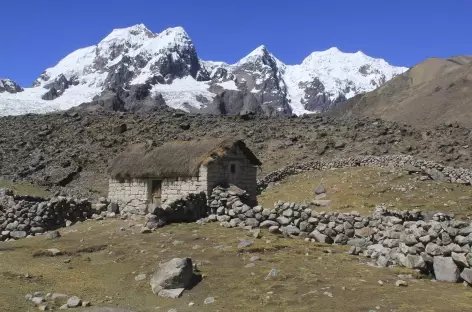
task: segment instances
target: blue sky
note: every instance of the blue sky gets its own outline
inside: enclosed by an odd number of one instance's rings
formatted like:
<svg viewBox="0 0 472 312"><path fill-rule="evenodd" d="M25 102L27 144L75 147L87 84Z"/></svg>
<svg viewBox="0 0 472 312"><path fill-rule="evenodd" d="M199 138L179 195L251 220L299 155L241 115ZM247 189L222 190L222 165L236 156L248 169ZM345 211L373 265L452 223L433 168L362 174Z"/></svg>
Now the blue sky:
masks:
<svg viewBox="0 0 472 312"><path fill-rule="evenodd" d="M381 1L328 0L310 1L306 0L276 1L240 0L236 1L198 0L163 1L159 0L92 0L69 1L59 0L14 0L1 2L0 20L2 27L0 38L0 77L7 77L15 80L23 86L29 86L43 70L54 65L63 57L76 49L97 43L113 29L143 23L154 32L159 32L168 27L183 26L194 42L202 59L235 62L263 43L274 55L287 64L299 63L313 51L327 49L335 45L344 52L354 52L361 50L372 57L381 57L395 65L411 66L429 57L445 57L464 54L472 54L472 17L472 1L468 0L411 0Z"/></svg>

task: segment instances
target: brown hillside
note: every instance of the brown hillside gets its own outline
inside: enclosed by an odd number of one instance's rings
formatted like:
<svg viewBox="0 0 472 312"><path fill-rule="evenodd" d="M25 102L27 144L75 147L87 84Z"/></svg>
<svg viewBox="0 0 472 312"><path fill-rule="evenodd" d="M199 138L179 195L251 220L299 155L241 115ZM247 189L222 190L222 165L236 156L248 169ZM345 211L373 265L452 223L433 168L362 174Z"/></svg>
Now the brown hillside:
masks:
<svg viewBox="0 0 472 312"><path fill-rule="evenodd" d="M467 126L472 126L472 56L458 56L446 59L431 58L415 66L403 74L398 76L379 88L367 94L356 96L345 103L339 110L333 113L349 116L377 117L389 120L403 122L421 126L452 122L457 122Z"/></svg>

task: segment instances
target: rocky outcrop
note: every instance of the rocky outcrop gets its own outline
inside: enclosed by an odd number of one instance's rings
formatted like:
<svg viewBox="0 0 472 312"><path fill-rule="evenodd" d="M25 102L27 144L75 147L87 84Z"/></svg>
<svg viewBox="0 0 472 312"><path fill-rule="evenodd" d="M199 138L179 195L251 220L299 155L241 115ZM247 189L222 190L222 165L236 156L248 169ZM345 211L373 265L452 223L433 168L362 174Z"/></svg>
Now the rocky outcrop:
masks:
<svg viewBox="0 0 472 312"><path fill-rule="evenodd" d="M44 83L44 88L49 89L46 93L42 95L42 99L45 100L51 101L57 98L63 94L65 90L72 86L75 86L79 84L78 77L74 76L67 80L66 75L62 74L52 81L48 80L48 81L45 85Z"/></svg>
<svg viewBox="0 0 472 312"><path fill-rule="evenodd" d="M152 86L149 84L141 84L137 85L133 85L126 89L119 87L115 89L106 89L101 95L96 97L92 102L82 104L74 110L78 110L95 111L99 109L111 111L117 111L139 113L144 113L159 110L167 107L162 94L158 93L153 94L151 91Z"/></svg>
<svg viewBox="0 0 472 312"><path fill-rule="evenodd" d="M10 79L0 79L0 93L6 92L11 93L15 93L22 92L23 90L23 88L19 86L16 82Z"/></svg>
<svg viewBox="0 0 472 312"><path fill-rule="evenodd" d="M262 114L263 110L260 105L256 97L253 93L242 91L229 90L225 90L220 93L216 96L211 104L204 109L204 112L215 114L224 115L243 115L249 113L258 114Z"/></svg>

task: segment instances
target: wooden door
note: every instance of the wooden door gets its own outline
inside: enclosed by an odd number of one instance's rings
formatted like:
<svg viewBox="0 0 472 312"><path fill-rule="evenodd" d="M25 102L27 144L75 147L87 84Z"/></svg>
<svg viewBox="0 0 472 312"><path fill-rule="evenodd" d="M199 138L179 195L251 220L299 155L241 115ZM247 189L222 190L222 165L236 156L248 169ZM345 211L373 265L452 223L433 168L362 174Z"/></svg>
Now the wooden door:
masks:
<svg viewBox="0 0 472 312"><path fill-rule="evenodd" d="M162 181L160 180L152 180L151 185L151 202L154 203L159 204L161 203L162 187Z"/></svg>

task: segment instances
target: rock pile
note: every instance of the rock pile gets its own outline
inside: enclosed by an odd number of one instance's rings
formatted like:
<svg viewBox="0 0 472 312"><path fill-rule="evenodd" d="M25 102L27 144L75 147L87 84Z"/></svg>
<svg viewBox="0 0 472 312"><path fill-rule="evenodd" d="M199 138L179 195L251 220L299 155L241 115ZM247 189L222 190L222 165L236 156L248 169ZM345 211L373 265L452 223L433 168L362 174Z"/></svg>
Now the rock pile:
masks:
<svg viewBox="0 0 472 312"><path fill-rule="evenodd" d="M16 196L11 190L0 189L0 241L11 239L18 239L33 235L41 234L51 230L66 226L67 222L72 222L81 221L91 217L93 213L91 202L84 199L83 200L64 197L55 197L49 200L40 197L24 196Z"/></svg>
<svg viewBox="0 0 472 312"><path fill-rule="evenodd" d="M59 310L65 310L71 308L89 307L91 305L90 301L86 301L76 296L69 296L65 294L59 293L45 293L40 291L32 294L27 294L25 297L26 300L30 301L36 305L40 311L47 311L53 309L53 306L57 306L60 304Z"/></svg>
<svg viewBox="0 0 472 312"><path fill-rule="evenodd" d="M289 176L303 172L318 170L323 170L335 168L340 168L366 166L391 167L403 169L413 173L420 173L424 174L433 180L452 182L470 185L472 182L472 170L457 168L446 166L430 161L418 159L408 155L385 155L383 156L358 156L340 159L330 160L318 160L302 163L292 164L265 175L262 179L258 180L258 186L259 190L264 190L271 183L277 182Z"/></svg>

